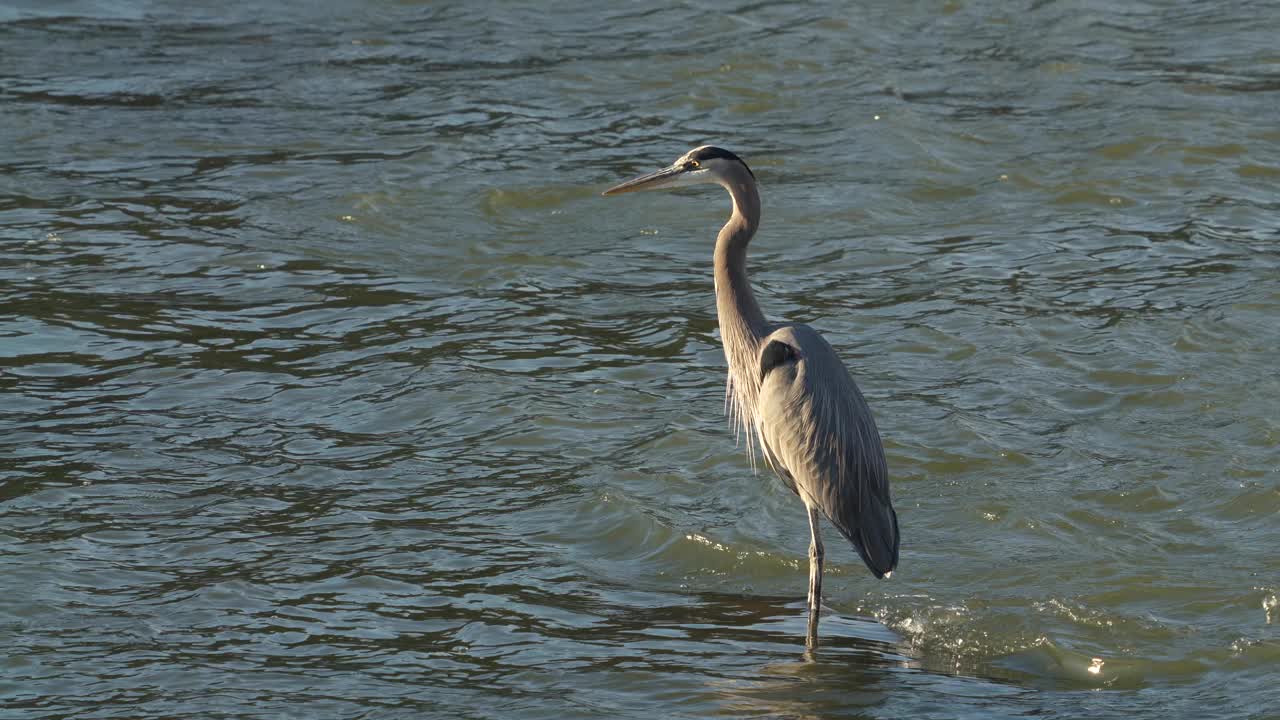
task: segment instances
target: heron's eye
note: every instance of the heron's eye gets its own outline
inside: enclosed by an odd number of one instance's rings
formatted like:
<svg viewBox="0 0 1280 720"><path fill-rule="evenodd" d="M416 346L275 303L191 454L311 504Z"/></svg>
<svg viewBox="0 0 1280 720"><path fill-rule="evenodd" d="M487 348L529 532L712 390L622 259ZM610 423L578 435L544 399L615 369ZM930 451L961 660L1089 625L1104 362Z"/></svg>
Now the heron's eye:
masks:
<svg viewBox="0 0 1280 720"><path fill-rule="evenodd" d="M689 170L696 169L700 167L700 163L695 160L689 160L684 165L684 169Z"/></svg>

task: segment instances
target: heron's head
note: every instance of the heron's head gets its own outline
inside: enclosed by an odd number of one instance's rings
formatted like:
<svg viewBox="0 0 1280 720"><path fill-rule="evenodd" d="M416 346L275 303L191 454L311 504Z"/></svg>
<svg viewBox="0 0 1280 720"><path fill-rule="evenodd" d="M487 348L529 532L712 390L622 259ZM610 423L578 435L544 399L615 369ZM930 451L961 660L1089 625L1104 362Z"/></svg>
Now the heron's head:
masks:
<svg viewBox="0 0 1280 720"><path fill-rule="evenodd" d="M738 156L724 149L708 145L696 148L686 153L669 166L648 174L627 181L605 190L602 195L613 195L637 191L670 188L709 183L727 186L734 184L754 183L754 176L750 169Z"/></svg>

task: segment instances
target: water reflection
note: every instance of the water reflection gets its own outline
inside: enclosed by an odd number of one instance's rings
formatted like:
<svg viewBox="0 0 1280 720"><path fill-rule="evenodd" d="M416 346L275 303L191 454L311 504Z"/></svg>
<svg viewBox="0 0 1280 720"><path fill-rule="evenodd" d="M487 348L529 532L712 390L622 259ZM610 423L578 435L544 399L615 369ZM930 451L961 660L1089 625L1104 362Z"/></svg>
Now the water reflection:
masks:
<svg viewBox="0 0 1280 720"><path fill-rule="evenodd" d="M884 671L908 666L892 635L877 623L829 614L824 620L823 646L812 656L804 651L805 604L778 598L703 592L684 596L620 593L610 603L595 606L602 615L564 635L565 642L583 653L575 657L556 657L542 661L544 667L579 667L593 673L625 674L631 681L666 689L670 712L734 714L746 711L805 716L843 716L852 709L878 705L884 701ZM512 663L527 663L533 655L549 655L545 646ZM468 652L486 654L486 649L472 646Z"/></svg>

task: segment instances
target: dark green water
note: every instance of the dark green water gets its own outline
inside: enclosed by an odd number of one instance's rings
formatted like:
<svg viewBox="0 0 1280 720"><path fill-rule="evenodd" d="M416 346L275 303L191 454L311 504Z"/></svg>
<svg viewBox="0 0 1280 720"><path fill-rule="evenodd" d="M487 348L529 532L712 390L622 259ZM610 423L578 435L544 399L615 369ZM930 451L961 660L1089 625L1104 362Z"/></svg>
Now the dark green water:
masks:
<svg viewBox="0 0 1280 720"><path fill-rule="evenodd" d="M1271 3L974 2L632 6L384 2L238 3L191 11L182 2L10 2L0 9L0 656L0 714L5 718L704 718L1278 717L1280 650L1280 249L1280 9ZM904 540L901 567L888 582L871 579L852 550L828 537L826 643L812 662L803 656L806 524L801 504L764 471L754 476L722 413L724 370L712 301L711 245L729 202L719 190L600 199L600 189L709 141L742 154L762 181L765 219L749 263L767 314L818 326L841 352L873 406L886 443Z"/></svg>

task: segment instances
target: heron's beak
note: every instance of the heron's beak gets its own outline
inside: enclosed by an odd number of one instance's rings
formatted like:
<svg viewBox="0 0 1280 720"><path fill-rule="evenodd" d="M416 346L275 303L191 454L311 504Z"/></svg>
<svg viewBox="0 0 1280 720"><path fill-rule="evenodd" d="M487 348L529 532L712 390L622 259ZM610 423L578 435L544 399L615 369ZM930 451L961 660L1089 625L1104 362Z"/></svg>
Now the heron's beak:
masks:
<svg viewBox="0 0 1280 720"><path fill-rule="evenodd" d="M681 166L671 166L657 171L634 178L603 191L602 195L612 195L684 185L688 179L686 171Z"/></svg>

